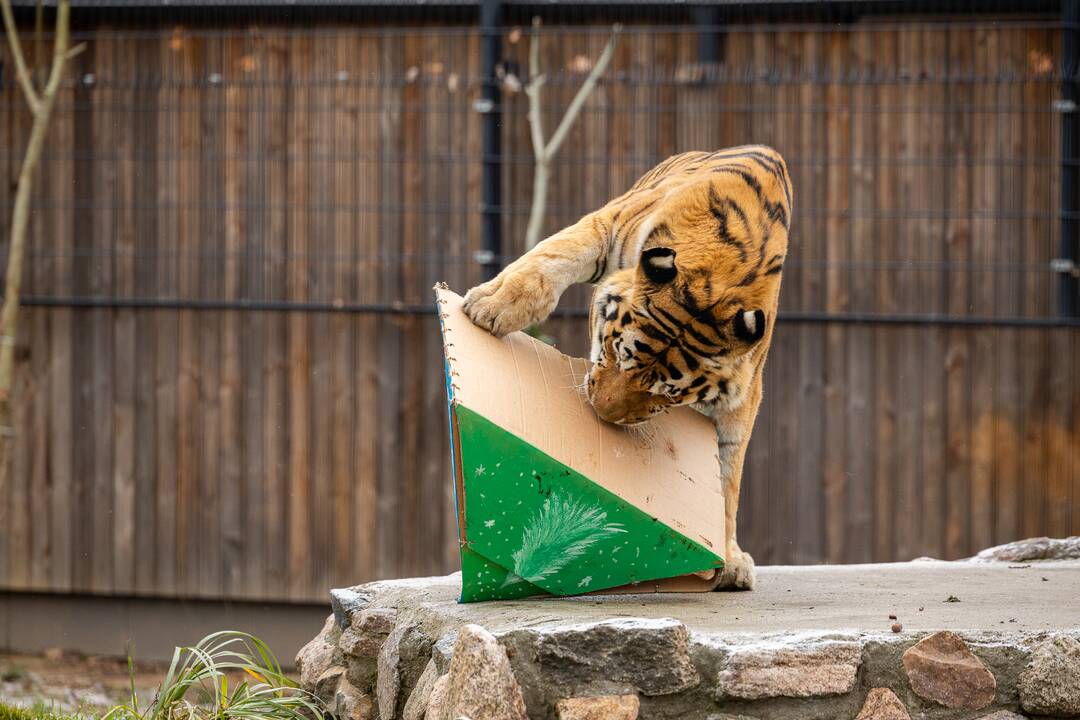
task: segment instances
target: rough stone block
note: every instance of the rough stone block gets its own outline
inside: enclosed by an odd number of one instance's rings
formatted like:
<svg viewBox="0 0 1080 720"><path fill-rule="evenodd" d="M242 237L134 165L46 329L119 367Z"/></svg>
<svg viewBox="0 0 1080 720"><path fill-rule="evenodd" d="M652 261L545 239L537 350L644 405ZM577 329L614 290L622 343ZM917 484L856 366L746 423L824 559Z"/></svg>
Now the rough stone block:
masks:
<svg viewBox="0 0 1080 720"><path fill-rule="evenodd" d="M424 720L441 720L445 709L449 684L449 675L442 675L435 680L429 698L426 712L424 716Z"/></svg>
<svg viewBox="0 0 1080 720"><path fill-rule="evenodd" d="M350 588L334 589L330 590L331 607L340 630L346 630L352 623L352 616L367 608L373 596L371 593L358 591Z"/></svg>
<svg viewBox="0 0 1080 720"><path fill-rule="evenodd" d="M336 627L334 618L331 614L327 619L320 633L313 639L301 648L295 657L295 663L300 675L301 686L310 691L314 691L316 681L333 663L335 633Z"/></svg>
<svg viewBox="0 0 1080 720"><path fill-rule="evenodd" d="M337 720L374 720L378 717L371 698L350 684L346 679L342 678L338 686L332 707Z"/></svg>
<svg viewBox="0 0 1080 720"><path fill-rule="evenodd" d="M428 663L408 697L402 712L402 720L423 720L434 685L440 676L433 658Z"/></svg>
<svg viewBox="0 0 1080 720"><path fill-rule="evenodd" d="M556 706L558 720L637 720L640 707L640 702L637 695L629 694L570 698L559 700Z"/></svg>
<svg viewBox="0 0 1080 720"><path fill-rule="evenodd" d="M853 688L861 661L861 648L859 642L846 640L812 639L780 643L775 642L733 647L724 668L717 674L717 699L734 698L749 700L779 697L807 698L847 693Z"/></svg>
<svg viewBox="0 0 1080 720"><path fill-rule="evenodd" d="M1007 710L1001 710L978 718L975 720L1027 720L1024 716Z"/></svg>
<svg viewBox="0 0 1080 720"><path fill-rule="evenodd" d="M925 638L903 653L902 662L912 690L922 698L953 709L975 710L985 708L993 702L996 691L996 679L968 647L962 638L949 631L941 631Z"/></svg>
<svg viewBox="0 0 1080 720"><path fill-rule="evenodd" d="M1080 716L1080 640L1066 635L1058 635L1042 642L1033 649L1029 665L1021 674L1019 682L1019 694L1022 708L1029 713L1062 717Z"/></svg>
<svg viewBox="0 0 1080 720"><path fill-rule="evenodd" d="M869 693L865 702L855 720L911 720L910 715L904 705L891 689L885 688L872 688Z"/></svg>
<svg viewBox="0 0 1080 720"><path fill-rule="evenodd" d="M545 680L570 694L595 682L627 686L649 696L676 693L699 685L700 678L690 658L687 628L677 620L666 618L657 620L637 619L612 620L584 625L562 627L548 631L540 631L535 640L535 656Z"/></svg>
<svg viewBox="0 0 1080 720"><path fill-rule="evenodd" d="M450 666L444 706L435 720L454 720L462 715L473 720L527 720L526 710L520 687L514 676L505 650L489 632L477 625L466 625L460 630Z"/></svg>

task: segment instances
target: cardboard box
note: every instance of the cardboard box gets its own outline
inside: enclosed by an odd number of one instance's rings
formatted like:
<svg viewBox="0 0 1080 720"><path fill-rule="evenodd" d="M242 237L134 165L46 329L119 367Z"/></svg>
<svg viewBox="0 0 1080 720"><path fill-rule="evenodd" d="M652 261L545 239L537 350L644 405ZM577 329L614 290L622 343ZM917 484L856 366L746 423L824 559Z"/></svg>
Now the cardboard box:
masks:
<svg viewBox="0 0 1080 720"><path fill-rule="evenodd" d="M677 408L634 430L600 421L580 388L588 366L586 360L569 357L521 332L499 339L473 324L462 311L462 299L441 285L435 289L443 334L462 572L462 602L517 598L539 594L570 595L594 592L703 591L714 588L723 565L724 505L714 427L708 419L689 408Z"/></svg>

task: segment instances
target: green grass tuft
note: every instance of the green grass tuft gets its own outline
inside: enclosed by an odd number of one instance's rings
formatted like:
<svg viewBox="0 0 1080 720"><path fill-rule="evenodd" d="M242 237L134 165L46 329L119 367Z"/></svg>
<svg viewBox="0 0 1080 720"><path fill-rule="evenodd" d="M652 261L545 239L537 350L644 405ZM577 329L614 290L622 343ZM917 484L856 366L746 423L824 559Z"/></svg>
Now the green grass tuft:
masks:
<svg viewBox="0 0 1080 720"><path fill-rule="evenodd" d="M38 704L31 708L17 707L0 702L0 720L86 720L84 715L58 712L43 704Z"/></svg>
<svg viewBox="0 0 1080 720"><path fill-rule="evenodd" d="M145 706L141 705L132 681L130 700L109 710L100 720L255 720L323 720L326 711L318 700L285 675L273 653L264 642L249 634L232 631L222 631L208 636L193 647L176 648L168 671L154 698Z"/></svg>

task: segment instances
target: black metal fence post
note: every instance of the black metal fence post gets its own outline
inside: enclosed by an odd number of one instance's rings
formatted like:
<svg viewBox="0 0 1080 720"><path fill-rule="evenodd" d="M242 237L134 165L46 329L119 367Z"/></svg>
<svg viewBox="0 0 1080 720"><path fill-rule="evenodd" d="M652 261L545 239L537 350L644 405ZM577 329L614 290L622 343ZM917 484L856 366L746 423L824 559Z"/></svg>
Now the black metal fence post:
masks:
<svg viewBox="0 0 1080 720"><path fill-rule="evenodd" d="M1059 288L1059 314L1064 317L1076 317L1078 313L1077 245L1080 240L1080 156L1080 85L1077 81L1077 74L1080 69L1080 0L1062 0L1062 66L1061 103L1062 107L1061 132L1061 196L1060 253L1057 262L1060 275Z"/></svg>
<svg viewBox="0 0 1080 720"><path fill-rule="evenodd" d="M501 190L501 101L500 82L497 76L497 67L501 57L501 0L481 0L480 19L482 38L483 95L478 110L484 114L483 129L482 248L478 258L483 268L484 279L490 279L498 273L502 250L501 233L502 209Z"/></svg>

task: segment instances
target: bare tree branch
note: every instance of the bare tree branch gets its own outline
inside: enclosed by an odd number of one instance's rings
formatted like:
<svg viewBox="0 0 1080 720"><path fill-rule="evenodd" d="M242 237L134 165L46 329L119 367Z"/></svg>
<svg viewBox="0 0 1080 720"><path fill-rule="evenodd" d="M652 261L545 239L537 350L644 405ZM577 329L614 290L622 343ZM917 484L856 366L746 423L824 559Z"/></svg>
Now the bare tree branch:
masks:
<svg viewBox="0 0 1080 720"><path fill-rule="evenodd" d="M48 132L50 118L69 54L70 0L58 0L52 62L47 81L39 96L26 67L16 30L10 0L0 0L0 6L12 54L16 61L17 73L33 117L32 127L17 182L12 214L10 242L3 305L0 311L0 486L4 485L12 467L14 429L12 419L12 396L14 357L24 252L30 211L32 184Z"/></svg>
<svg viewBox="0 0 1080 720"><path fill-rule="evenodd" d="M573 99L547 146L546 152L549 158L553 157L569 132L586 100L592 92L598 80L605 72L612 58L621 30L621 25L614 25L611 36L600 57Z"/></svg>
<svg viewBox="0 0 1080 720"><path fill-rule="evenodd" d="M541 21L538 16L533 18L533 32L530 40L529 61L530 80L526 88L529 103L528 118L535 161L534 172L533 194L525 240L526 250L535 246L540 239L546 207L551 162L568 134L583 106L599 79L606 71L611 61L622 25L613 26L612 35L598 60L573 98L550 141L545 141L542 124L542 96L541 91L546 79L540 68L539 58L540 30Z"/></svg>
<svg viewBox="0 0 1080 720"><path fill-rule="evenodd" d="M10 0L1 0L0 5L8 41L16 67L16 75L26 97L28 105L34 113L37 107L40 102L29 71L18 36Z"/></svg>

